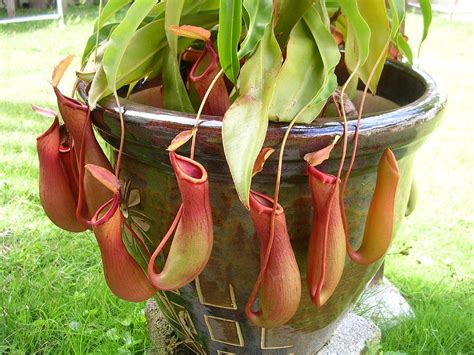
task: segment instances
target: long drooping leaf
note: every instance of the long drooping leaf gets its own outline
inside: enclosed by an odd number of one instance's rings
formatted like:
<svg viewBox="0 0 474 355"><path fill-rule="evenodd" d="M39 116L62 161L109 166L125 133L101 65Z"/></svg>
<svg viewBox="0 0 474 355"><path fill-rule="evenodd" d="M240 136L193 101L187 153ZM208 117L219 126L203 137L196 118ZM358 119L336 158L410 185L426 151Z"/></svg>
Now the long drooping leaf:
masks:
<svg viewBox="0 0 474 355"><path fill-rule="evenodd" d="M422 14L423 20L423 31L422 38L419 45L418 52L418 57L420 54L421 46L427 37L432 20L432 15L431 0L421 0L419 1L420 5L420 9Z"/></svg>
<svg viewBox="0 0 474 355"><path fill-rule="evenodd" d="M126 51L127 47L134 35L138 27L154 5L156 0L136 0L129 9L125 17L115 29L111 35L102 59L103 68L106 75L109 86L112 90L117 90L117 76L120 64Z"/></svg>
<svg viewBox="0 0 474 355"><path fill-rule="evenodd" d="M240 76L240 95L225 114L222 132L225 155L240 199L245 206L249 207L249 194L253 167L264 142L268 125L268 119L269 107L272 99L275 83L275 78L280 67L281 59L281 51L273 33L272 27L269 23L265 29L265 33L255 52L243 66Z"/></svg>
<svg viewBox="0 0 474 355"><path fill-rule="evenodd" d="M343 13L347 21L347 35L345 49L345 61L348 68L351 71L357 70L357 68L365 63L369 54L370 42L371 32L370 34L370 29L360 12L356 1L352 0L338 0Z"/></svg>
<svg viewBox="0 0 474 355"><path fill-rule="evenodd" d="M245 38L242 43L238 54L239 58L243 58L254 51L262 37L266 27L270 22L272 18L273 6L273 0L244 0L243 5L247 15L246 17L247 33Z"/></svg>
<svg viewBox="0 0 474 355"><path fill-rule="evenodd" d="M183 112L194 112L194 110L190 100L181 75L179 62L177 57L178 53L178 38L171 30L171 26L179 26L184 4L184 0L175 0L166 2L165 26L169 49L165 51L163 66L163 104L165 108Z"/></svg>
<svg viewBox="0 0 474 355"><path fill-rule="evenodd" d="M324 9L313 6L304 17L304 20L310 31L317 45L324 65L325 73L327 75L333 72L340 60L340 52L338 46L333 37L328 26L327 25L324 18L324 13L320 12Z"/></svg>
<svg viewBox="0 0 474 355"><path fill-rule="evenodd" d="M309 8L311 7L314 0L298 0L296 5L294 0L277 0L277 19L276 23L275 30L276 37L281 48L285 47L291 32L294 27L304 15Z"/></svg>
<svg viewBox="0 0 474 355"><path fill-rule="evenodd" d="M295 27L291 33L287 49L287 57L278 77L275 92L270 111L270 120L290 122L298 115L297 123L310 123L315 119L323 107L327 97L331 95L337 85L333 77L334 70L340 59L339 49L330 32L319 12L317 7L312 7Z"/></svg>
<svg viewBox="0 0 474 355"><path fill-rule="evenodd" d="M220 0L219 18L218 49L220 63L226 76L235 84L237 83L237 79L240 69L240 64L237 51L241 33L242 21L242 0Z"/></svg>
<svg viewBox="0 0 474 355"><path fill-rule="evenodd" d="M362 81L367 84L369 77L375 66L376 68L369 86L372 93L375 94L378 84L385 62L385 60L379 60L380 56L388 53L388 46L391 34L388 16L385 3L385 0L358 0L357 2L361 14L370 28L370 32L369 53L364 64L361 65L359 72L359 76Z"/></svg>
<svg viewBox="0 0 474 355"><path fill-rule="evenodd" d="M324 65L317 45L309 29L304 21L299 21L292 31L288 42L286 59L278 76L269 115L270 119L274 121L289 122L312 100L315 94L323 86L325 73L324 72Z"/></svg>

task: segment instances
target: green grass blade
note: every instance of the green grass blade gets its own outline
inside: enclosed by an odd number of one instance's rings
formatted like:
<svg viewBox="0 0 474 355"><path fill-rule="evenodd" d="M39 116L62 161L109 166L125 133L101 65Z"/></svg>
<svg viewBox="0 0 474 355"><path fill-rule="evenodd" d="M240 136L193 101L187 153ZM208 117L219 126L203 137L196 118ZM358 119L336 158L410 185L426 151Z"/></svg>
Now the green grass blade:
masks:
<svg viewBox="0 0 474 355"><path fill-rule="evenodd" d="M253 52L262 38L266 27L270 22L272 18L273 6L273 0L244 0L243 5L245 10L248 15L247 32L245 39L242 43L238 54L239 58L243 58Z"/></svg>
<svg viewBox="0 0 474 355"><path fill-rule="evenodd" d="M226 113L223 122L222 136L225 154L239 198L245 206L249 207L249 194L252 176L253 165L263 145L267 131L269 107L272 99L275 83L275 78L280 67L281 57L281 51L273 33L272 26L268 24L264 35L255 52L243 66L240 76L240 95Z"/></svg>
<svg viewBox="0 0 474 355"><path fill-rule="evenodd" d="M236 85L240 69L240 64L237 51L241 33L242 25L242 0L220 0L219 19L218 50L221 67L222 67L226 76Z"/></svg>

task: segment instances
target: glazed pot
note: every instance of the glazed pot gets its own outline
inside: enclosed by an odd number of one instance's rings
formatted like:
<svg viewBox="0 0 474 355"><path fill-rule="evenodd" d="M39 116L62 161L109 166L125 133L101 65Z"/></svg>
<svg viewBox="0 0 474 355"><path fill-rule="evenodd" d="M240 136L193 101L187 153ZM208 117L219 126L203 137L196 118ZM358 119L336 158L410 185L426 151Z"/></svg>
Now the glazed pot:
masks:
<svg viewBox="0 0 474 355"><path fill-rule="evenodd" d="M221 142L221 120L215 117L205 117L198 132L196 158L208 170L214 227L214 245L209 263L200 276L190 284L175 292L158 292L156 298L163 313L177 332L195 352L214 354L243 353L301 354L314 353L327 343L338 323L357 300L383 261L367 266L356 265L347 257L342 278L332 298L321 308L316 308L311 302L306 286L307 249L310 234L312 210L310 192L303 159L305 154L322 148L343 132L341 122L336 119L319 119L311 125L295 126L291 133L285 150L280 202L285 210L291 241L302 277L302 295L299 309L289 324L273 329L263 329L253 326L246 320L244 308L259 271L259 246L248 211L239 203L226 162ZM377 164L384 149L390 147L398 160L401 175L395 206L395 233L405 213L413 178L413 165L416 151L439 123L447 99L439 91L434 81L426 74L399 63L387 62L378 91L383 112L366 115L362 121L356 162L345 197L351 244L356 249L361 242L367 213L375 183ZM194 125L194 116L143 105L125 99L121 101L125 111L125 144L121 175L124 186L125 202L122 207L126 217L135 232L152 248L156 247L172 222L180 203L179 193L166 150L173 137ZM111 159L115 157L120 130L118 112L112 99L105 99L93 114L94 125L109 146ZM253 180L252 189L271 195L274 187L277 160L276 153L267 163L265 169ZM264 146L278 147L286 129L287 124L270 124ZM341 152L339 145L321 169L335 173ZM132 254L144 265L144 261L130 236L125 232L124 237ZM349 146L352 141L355 123L353 118L350 123Z"/></svg>

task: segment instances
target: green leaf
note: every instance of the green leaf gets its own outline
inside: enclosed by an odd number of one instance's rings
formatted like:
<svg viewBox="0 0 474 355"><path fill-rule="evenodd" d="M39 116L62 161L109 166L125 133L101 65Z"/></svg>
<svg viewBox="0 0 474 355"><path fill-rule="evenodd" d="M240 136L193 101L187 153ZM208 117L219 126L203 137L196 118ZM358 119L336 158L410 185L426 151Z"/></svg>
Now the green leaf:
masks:
<svg viewBox="0 0 474 355"><path fill-rule="evenodd" d="M166 9L166 2L158 2L160 3L156 4L155 5L150 12L149 15L158 19L160 18L164 18L164 16Z"/></svg>
<svg viewBox="0 0 474 355"><path fill-rule="evenodd" d="M429 0L421 0L419 1L420 5L420 9L422 14L423 20L423 31L422 38L419 45L418 52L418 57L419 57L421 49L421 47L426 38L427 38L429 30L432 20L432 14L431 1Z"/></svg>
<svg viewBox="0 0 474 355"><path fill-rule="evenodd" d="M220 0L219 19L218 44L218 50L221 67L222 67L226 76L236 85L240 69L240 64L237 51L241 33L242 25L242 0Z"/></svg>
<svg viewBox="0 0 474 355"><path fill-rule="evenodd" d="M331 24L330 25L330 20L327 7L326 1L316 1L313 3L313 7L314 7L321 17L325 26L329 29Z"/></svg>
<svg viewBox="0 0 474 355"><path fill-rule="evenodd" d="M184 0L174 0L172 1L167 1L166 4L165 25L166 35L171 54L172 53L176 58L177 54L177 44L178 38L170 29L173 25L179 26L183 8Z"/></svg>
<svg viewBox="0 0 474 355"><path fill-rule="evenodd" d="M397 48L403 55L408 61L412 66L413 64L413 54L412 50L410 46L405 39L402 34L398 34L394 42Z"/></svg>
<svg viewBox="0 0 474 355"><path fill-rule="evenodd" d="M268 125L268 115L275 85L275 78L280 67L281 59L281 51L273 33L271 24L266 27L264 35L255 52L243 66L240 76L240 95L227 111L224 118L222 132L224 150L239 198L245 206L249 207L249 196L253 167L264 142Z"/></svg>
<svg viewBox="0 0 474 355"><path fill-rule="evenodd" d="M329 97L331 96L338 86L337 77L333 72L327 78L321 88L310 103L303 109L300 118L298 119L298 123L309 124L314 121L317 116L322 110L326 104Z"/></svg>
<svg viewBox="0 0 474 355"><path fill-rule="evenodd" d="M100 17L95 21L94 26L94 34L99 29L103 27L114 15L124 7L132 1L130 0L109 0L103 8L101 12Z"/></svg>
<svg viewBox="0 0 474 355"><path fill-rule="evenodd" d="M281 48L285 47L291 32L294 27L304 15L309 8L311 7L314 0L299 0L296 6L294 0L277 0L277 12L278 12L276 24L274 31L279 44Z"/></svg>
<svg viewBox="0 0 474 355"><path fill-rule="evenodd" d="M139 29L133 36L126 50L126 54L120 64L117 77L116 87L119 88L132 82L143 78L152 72L156 72L162 66L158 54L166 45L165 39L164 20L162 19L153 22ZM94 108L99 100L109 95L114 91L110 86L104 71L103 66L101 66L95 76L89 94L89 105Z"/></svg>
<svg viewBox="0 0 474 355"><path fill-rule="evenodd" d="M97 34L96 32L90 36L83 51L83 54L81 60L81 67L83 68L86 64L91 54L95 51L96 47L97 38ZM97 45L99 46L107 41L111 33L119 23L112 23L104 26L100 28L99 33L99 39Z"/></svg>
<svg viewBox="0 0 474 355"><path fill-rule="evenodd" d="M247 29L246 37L242 43L238 54L239 58L243 58L253 52L262 38L266 27L272 19L273 5L273 0L244 0L243 5L247 15L248 20L246 21Z"/></svg>
<svg viewBox="0 0 474 355"><path fill-rule="evenodd" d="M214 10L219 10L219 0L185 0L182 11L182 15L191 14L195 14L199 12ZM160 2L154 6L154 7L150 12L149 16L160 18L163 18L166 10L167 2Z"/></svg>
<svg viewBox="0 0 474 355"><path fill-rule="evenodd" d="M361 80L367 85L371 72L375 69L375 71L369 86L371 92L375 95L379 80L385 63L385 59L388 53L388 47L391 33L389 21L385 3L385 0L359 0L357 1L360 12L370 29L369 53L365 62L360 68L358 73ZM380 56L384 56L383 60L379 60Z"/></svg>
<svg viewBox="0 0 474 355"><path fill-rule="evenodd" d="M370 34L370 29L360 12L356 1L352 0L338 0L343 13L347 21L347 33L345 49L345 61L348 69L352 72L365 63L369 54L370 42L371 32Z"/></svg>
<svg viewBox="0 0 474 355"><path fill-rule="evenodd" d="M400 31L401 25L405 18L406 14L405 4L405 0L389 0L389 3L391 15L391 39L393 44L402 54L408 61L413 66L413 55L412 50L410 46L405 39Z"/></svg>
<svg viewBox="0 0 474 355"><path fill-rule="evenodd" d="M341 57L339 49L330 31L330 29L325 22L324 14L320 12L324 9L315 6L310 9L304 17L304 20L308 27L318 46L319 50L324 66L326 74L332 73L339 62Z"/></svg>
<svg viewBox="0 0 474 355"><path fill-rule="evenodd" d="M391 16L391 36L392 40L396 38L399 32L400 28L401 25L405 17L406 12L405 7L405 0L388 0Z"/></svg>
<svg viewBox="0 0 474 355"><path fill-rule="evenodd" d="M136 0L131 6L123 20L119 24L112 33L108 42L107 47L104 53L102 61L104 71L109 85L112 90L116 90L117 86L117 75L120 64L126 51L127 47L134 35L138 27L155 4L156 0Z"/></svg>
<svg viewBox="0 0 474 355"><path fill-rule="evenodd" d="M165 26L168 43L169 48L165 50L163 62L163 106L168 109L184 112L195 112L190 100L180 72L180 65L178 61L178 37L169 29L174 25L179 26L184 4L184 0L174 0L166 2Z"/></svg>
<svg viewBox="0 0 474 355"><path fill-rule="evenodd" d="M329 82L333 75L334 70L340 59L339 49L316 7L312 7L294 28L290 35L287 50L287 57L278 76L275 90L270 111L270 120L289 122L298 116L297 123L310 123L315 119L322 109L321 100L325 101L332 91L325 97L320 96L326 93L328 89L333 87L334 81Z"/></svg>
<svg viewBox="0 0 474 355"><path fill-rule="evenodd" d="M165 49L163 64L163 104L164 108L181 112L193 113L194 109L192 105L182 79L181 74L177 66L176 59L170 48Z"/></svg>

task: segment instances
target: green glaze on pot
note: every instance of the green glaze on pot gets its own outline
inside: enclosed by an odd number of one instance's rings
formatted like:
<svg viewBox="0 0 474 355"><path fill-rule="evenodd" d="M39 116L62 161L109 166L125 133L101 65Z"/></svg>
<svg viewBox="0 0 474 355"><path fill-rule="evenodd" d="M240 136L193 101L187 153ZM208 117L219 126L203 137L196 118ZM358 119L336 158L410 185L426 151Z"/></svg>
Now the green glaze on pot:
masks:
<svg viewBox="0 0 474 355"><path fill-rule="evenodd" d="M306 259L312 214L311 199L303 156L328 145L336 135L342 135L342 123L335 119L322 119L309 126L295 126L290 135L285 152L280 202L285 209L289 232L302 277L302 296L299 310L291 321L283 327L266 330L251 326L245 318L245 306L259 271L259 244L248 213L239 201L226 164L221 142L221 120L217 117L205 117L198 132L196 158L208 170L214 227L214 246L209 263L197 280L175 292L160 292L157 297L160 306L180 336L192 340L194 352L213 353L237 353L304 354L317 351L328 341L339 321L356 301L381 264L381 260L369 266L356 265L347 257L341 281L331 299L319 310L312 305L306 286ZM361 125L358 154L345 199L352 248L358 248L363 235L365 221L376 179L377 164L384 149L390 146L397 158L401 174L395 208L395 233L399 227L408 203L413 177L413 164L416 151L439 123L446 99L429 76L402 64L388 62L385 67L377 94L401 107L389 111L365 116ZM130 207L130 215L140 216L139 229L148 245L154 248L168 229L180 205L179 191L165 149L176 135L194 125L194 116L173 112L122 100L126 126L124 155L122 165L121 180L130 182L130 187L139 191L139 202ZM112 158L118 145L119 131L118 110L111 99L105 99L100 108L93 113L93 120L101 136L114 148ZM264 170L254 179L252 189L272 196L277 162L276 154L268 160ZM287 127L285 124L270 124L265 145L277 148ZM321 168L334 174L341 153L339 144ZM351 119L349 139L351 144L356 122ZM130 248L135 257L140 258L136 249Z"/></svg>

